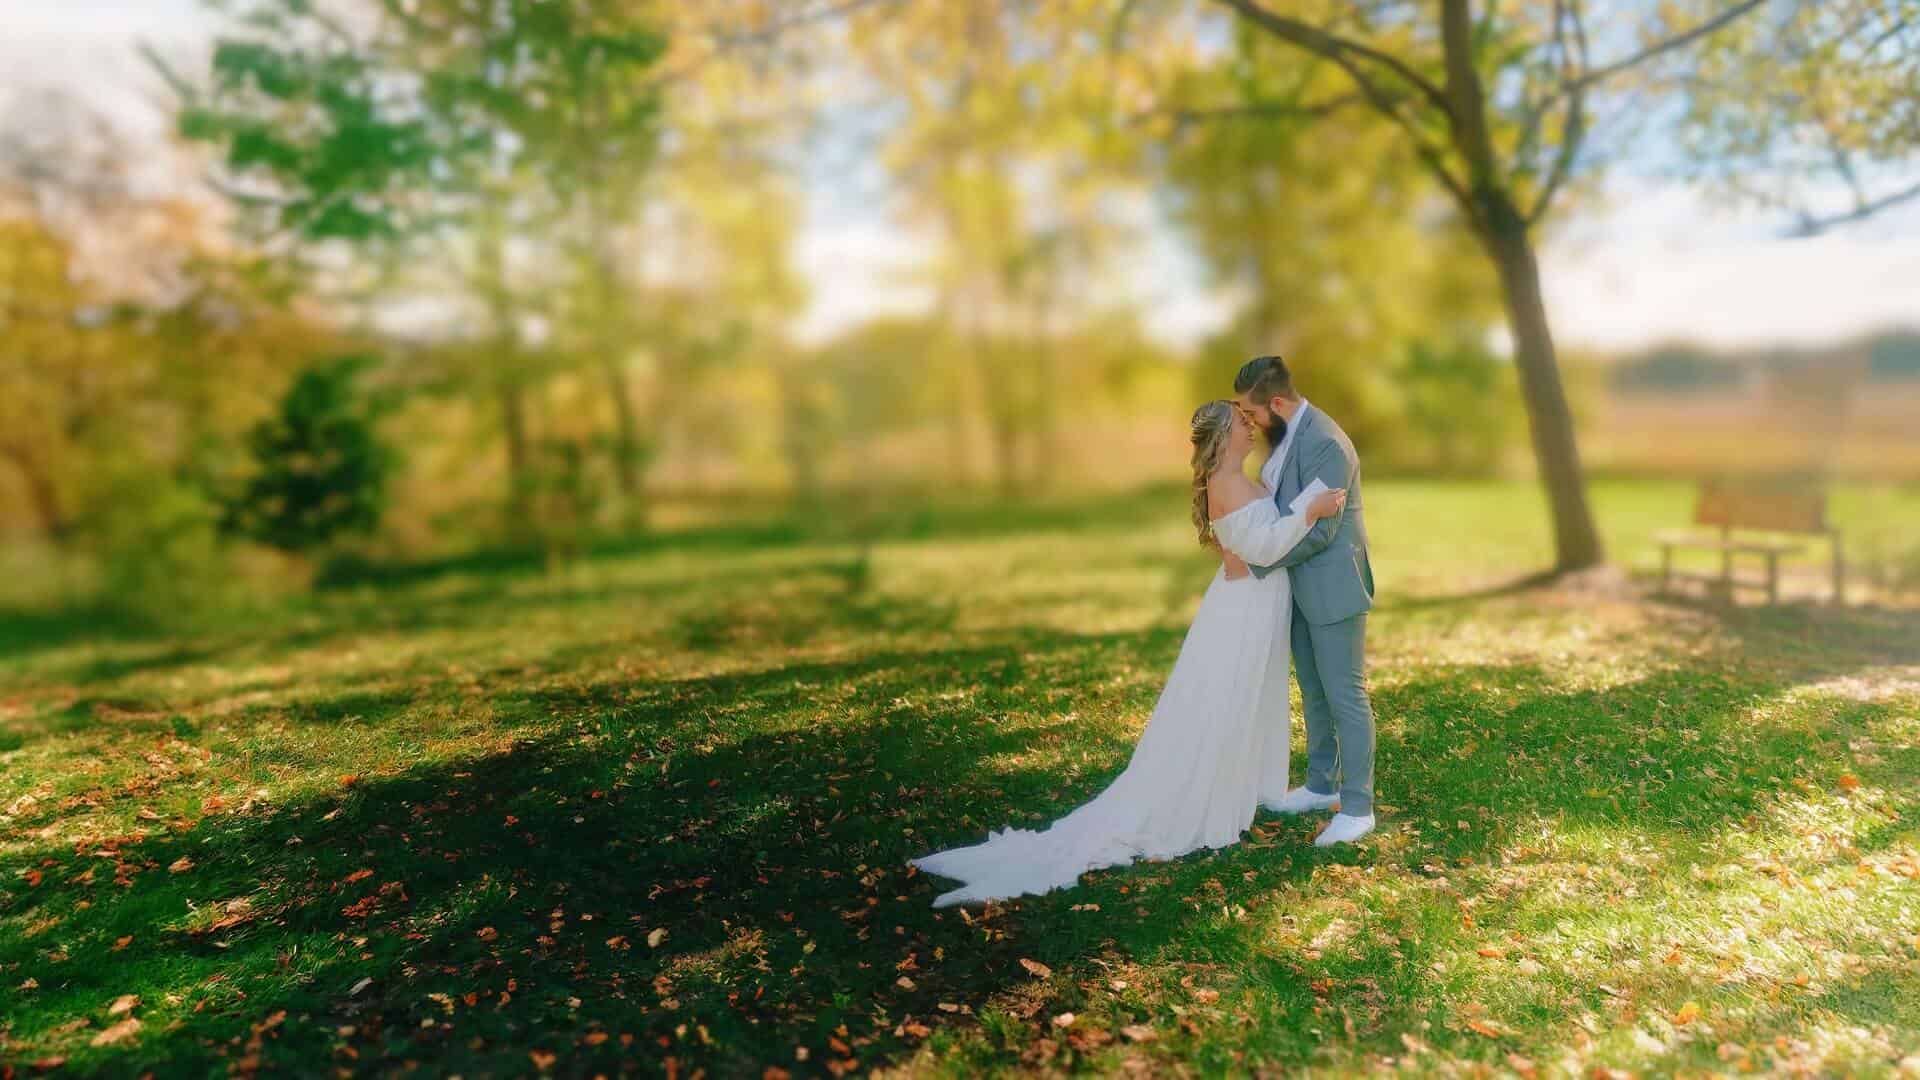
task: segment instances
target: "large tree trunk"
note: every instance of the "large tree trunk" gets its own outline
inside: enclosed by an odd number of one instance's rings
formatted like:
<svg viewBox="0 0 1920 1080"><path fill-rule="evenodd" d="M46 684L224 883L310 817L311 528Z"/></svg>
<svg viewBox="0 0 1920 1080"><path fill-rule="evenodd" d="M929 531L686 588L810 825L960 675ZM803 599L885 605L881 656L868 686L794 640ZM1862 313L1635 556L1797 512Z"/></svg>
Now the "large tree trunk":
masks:
<svg viewBox="0 0 1920 1080"><path fill-rule="evenodd" d="M1574 430L1541 291L1538 265L1528 228L1507 199L1488 199L1488 226L1483 238L1498 270L1539 474L1548 495L1555 538L1556 570L1563 572L1593 567L1603 560L1603 549L1589 505Z"/></svg>

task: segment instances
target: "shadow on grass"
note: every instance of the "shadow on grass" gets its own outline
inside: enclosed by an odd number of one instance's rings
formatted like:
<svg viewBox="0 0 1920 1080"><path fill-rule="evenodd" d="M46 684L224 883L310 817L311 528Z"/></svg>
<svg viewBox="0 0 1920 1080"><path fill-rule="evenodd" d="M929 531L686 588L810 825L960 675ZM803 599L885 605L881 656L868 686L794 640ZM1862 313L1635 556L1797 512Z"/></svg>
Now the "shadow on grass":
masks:
<svg viewBox="0 0 1920 1080"><path fill-rule="evenodd" d="M1840 657L1852 657L1869 664L1920 664L1920 608L1877 605L1856 605L1837 607L1829 604L1733 605L1706 599L1670 594L1657 598L1662 604L1706 616L1743 642L1742 653L1767 655L1828 674L1837 674Z"/></svg>
<svg viewBox="0 0 1920 1080"><path fill-rule="evenodd" d="M671 1053L729 1075L760 1061L792 1061L798 1044L829 1060L837 1027L862 1062L905 1046L890 1030L906 1013L936 1023L935 1000L974 1001L1026 976L1009 941L984 947L957 913L931 914L927 884L908 880L903 861L925 845L904 830L949 825L964 806L982 813L1059 794L1057 777L997 773L989 760L1025 747L1026 732L899 703L945 671L990 670L1018 679L1027 663L1018 649L880 655L875 658L633 688L609 684L501 700L502 712L556 718L537 736L478 760L418 768L278 809L208 817L179 831L72 847L53 843L7 863L5 913L15 925L40 928L0 944L0 971L38 984L15 1017L15 1040L77 1018L96 1022L61 1048L78 1068L200 1076L211 1059L243 1057L251 1026L287 1010L257 1053L266 1068L299 1069L330 1059L364 1068L432 1059L437 1069L526 1070L530 1048L567 1054L566 1071L627 1071ZM185 1023L153 1023L134 1045L94 1050L82 1040L105 1023L104 1004L128 992ZM325 710L341 724L381 722L355 701ZM908 955L919 957L913 990L896 983Z"/></svg>
<svg viewBox="0 0 1920 1080"><path fill-rule="evenodd" d="M1844 761L1846 722L1871 720L1867 707L1810 724L1777 720L1763 707L1792 684L1732 668L1676 670L1600 689L1568 690L1538 667L1491 665L1451 668L1377 692L1384 823L1420 838L1393 853L1309 848L1306 822L1284 824L1281 841L1090 873L1078 887L968 915L927 905L948 881L906 872L905 859L1010 824L1041 825L1097 793L1126 761L1130 741L1076 730L1060 712L1116 665L1167 670L1182 635L1165 628L1143 635L1016 634L995 643L636 685L607 680L493 697L498 716L527 725L513 744L477 759L420 766L283 806L214 816L142 837L42 844L0 866L0 910L15 929L0 937L0 966L10 986L38 984L9 1007L17 1045L52 1039L78 1069L201 1076L216 1059L255 1056L267 1069L309 1071L322 1061L377 1071L430 1061L435 1071L526 1072L530 1053L561 1055L566 1073L656 1071L664 1058L734 1076L809 1050L811 1063L900 1061L918 1040L902 1024L973 1024L936 1003L999 1011L1006 1065L1043 1025L1023 956L1063 969L1047 1009L1070 1008L1097 961L1249 947L1220 911L1307 881L1320 867L1388 859L1493 861L1518 832L1549 821L1706 842L1799 778L1825 783ZM1349 1038L1359 1049L1389 1053L1428 1016L1430 976L1416 942L1352 975L1378 998ZM1284 955L1254 968L1275 986L1273 1029L1304 1033L1321 1022L1307 957ZM345 695L311 704L301 719L338 725L379 724L402 700ZM125 1048L88 1047L116 995L139 994L148 1027ZM1060 739L1101 764L1069 776L1019 759ZM1282 1047L1303 1062L1316 1051L1304 1041ZM92 1023L80 1032L48 1033L78 1018Z"/></svg>
<svg viewBox="0 0 1920 1080"><path fill-rule="evenodd" d="M685 550L722 555L816 542L874 543L931 539L973 539L1045 531L1096 531L1133 524L1184 503L1173 486L1156 484L1120 493L1031 501L978 498L974 501L906 495L877 511L855 503L814 506L772 499L760 500L771 519L655 532L619 533L594 537L580 547L581 558L618 558ZM418 584L449 576L514 577L544 572L547 556L539 547L481 547L468 552L417 560L338 559L324 570L317 583L323 589L359 585L390 587Z"/></svg>

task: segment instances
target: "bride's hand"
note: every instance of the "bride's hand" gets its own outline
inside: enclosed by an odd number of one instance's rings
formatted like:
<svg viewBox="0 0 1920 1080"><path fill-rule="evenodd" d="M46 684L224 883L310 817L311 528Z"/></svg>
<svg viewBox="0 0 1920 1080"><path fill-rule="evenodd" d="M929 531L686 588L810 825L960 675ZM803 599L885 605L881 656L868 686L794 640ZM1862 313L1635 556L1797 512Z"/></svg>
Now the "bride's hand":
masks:
<svg viewBox="0 0 1920 1080"><path fill-rule="evenodd" d="M1347 495L1346 488L1329 489L1319 495L1307 506L1307 519L1312 522L1336 516L1341 512L1345 504Z"/></svg>

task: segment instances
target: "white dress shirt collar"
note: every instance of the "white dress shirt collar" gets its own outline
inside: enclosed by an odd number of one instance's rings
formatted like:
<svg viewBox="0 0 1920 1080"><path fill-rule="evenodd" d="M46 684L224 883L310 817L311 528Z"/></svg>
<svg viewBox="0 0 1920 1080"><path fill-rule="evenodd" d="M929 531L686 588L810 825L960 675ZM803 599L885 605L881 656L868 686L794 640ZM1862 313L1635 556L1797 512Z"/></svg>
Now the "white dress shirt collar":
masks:
<svg viewBox="0 0 1920 1080"><path fill-rule="evenodd" d="M1278 492L1280 471L1297 433L1310 407L1306 399L1302 398L1292 417L1287 422L1287 428L1280 444L1274 450L1261 470L1262 481L1273 491Z"/></svg>

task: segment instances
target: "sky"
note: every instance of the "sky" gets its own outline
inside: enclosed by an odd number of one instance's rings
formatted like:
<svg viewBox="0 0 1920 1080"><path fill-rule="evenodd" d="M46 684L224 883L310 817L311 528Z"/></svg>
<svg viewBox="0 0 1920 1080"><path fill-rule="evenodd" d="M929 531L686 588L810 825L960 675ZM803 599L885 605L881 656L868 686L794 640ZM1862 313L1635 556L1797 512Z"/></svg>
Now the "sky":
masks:
<svg viewBox="0 0 1920 1080"><path fill-rule="evenodd" d="M1601 198L1566 217L1547 239L1541 255L1543 283L1557 338L1565 345L1617 352L1682 339L1720 346L1830 343L1893 324L1920 325L1920 203L1815 238L1788 240L1778 215L1729 211L1685 183L1634 169L1616 168ZM0 95L42 85L66 88L97 102L136 134L156 135L165 128L156 79L135 50L144 41L166 54L192 55L204 48L212 29L197 0L0 0ZM904 278L919 255L918 239L875 208L884 204L885 177L856 137L822 150L827 156L807 171L807 222L793 253L797 267L810 281L811 305L795 330L803 340L816 341L880 312L912 310L923 298ZM1132 273L1131 289L1146 301L1148 330L1172 345L1192 344L1228 319L1230 304L1205 288L1197 262L1168 230L1158 229Z"/></svg>

